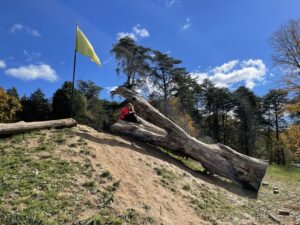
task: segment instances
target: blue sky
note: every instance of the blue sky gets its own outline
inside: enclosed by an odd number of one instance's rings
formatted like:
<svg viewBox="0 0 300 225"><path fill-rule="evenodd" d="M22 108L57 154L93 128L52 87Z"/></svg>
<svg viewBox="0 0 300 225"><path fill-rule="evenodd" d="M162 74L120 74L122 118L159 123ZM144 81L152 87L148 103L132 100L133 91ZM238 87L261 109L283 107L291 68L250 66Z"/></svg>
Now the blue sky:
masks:
<svg viewBox="0 0 300 225"><path fill-rule="evenodd" d="M2 0L0 10L0 86L6 89L15 85L21 95L28 95L38 88L42 89L47 97L51 97L55 90L61 86L64 81L72 79L72 74L75 34L75 24L78 19L80 27L92 44L103 64L100 68L86 57L78 55L77 62L76 79L91 80L105 89L101 95L102 99L108 97L107 90L124 82L124 77L115 75L116 63L110 51L117 38L125 34L133 36L139 44L159 50L183 61L183 66L187 68L189 72L201 82L204 78L209 78L219 86L226 86L233 90L240 85L245 85L260 95L264 94L271 88L280 88L281 72L273 68L271 57L271 51L268 40L272 33L278 29L281 24L292 18L299 18L300 0L178 0L67 0L63 1L53 0Z"/></svg>

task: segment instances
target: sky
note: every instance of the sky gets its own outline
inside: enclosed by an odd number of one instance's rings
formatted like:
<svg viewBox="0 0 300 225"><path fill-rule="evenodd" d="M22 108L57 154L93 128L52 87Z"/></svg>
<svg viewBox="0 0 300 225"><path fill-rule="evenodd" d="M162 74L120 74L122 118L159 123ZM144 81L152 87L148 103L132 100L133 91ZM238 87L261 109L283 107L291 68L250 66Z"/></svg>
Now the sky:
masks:
<svg viewBox="0 0 300 225"><path fill-rule="evenodd" d="M117 64L110 52L113 45L119 38L127 35L135 39L137 44L159 50L183 61L183 65L200 84L206 77L220 87L228 87L231 91L242 85L251 89L258 95L264 95L270 88L280 88L282 81L282 72L274 67L271 58L272 51L268 41L273 32L290 19L300 17L300 0L125 0L18 0L2 0L0 10L0 86L6 89L15 86L20 95L29 95L40 87L49 99L65 81L72 81L73 62L75 42L75 31L76 21L93 46L102 63L102 67L98 66L83 55L77 55L76 74L76 80L91 80L103 88L100 98L109 98L109 91L125 81L125 75L117 75L115 71Z"/></svg>

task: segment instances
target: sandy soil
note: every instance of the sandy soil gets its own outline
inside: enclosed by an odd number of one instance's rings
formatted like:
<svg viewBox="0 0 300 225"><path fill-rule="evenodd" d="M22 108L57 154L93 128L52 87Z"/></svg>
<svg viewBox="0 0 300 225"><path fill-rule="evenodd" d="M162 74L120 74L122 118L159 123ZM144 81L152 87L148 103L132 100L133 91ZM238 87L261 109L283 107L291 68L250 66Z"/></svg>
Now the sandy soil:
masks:
<svg viewBox="0 0 300 225"><path fill-rule="evenodd" d="M181 195L166 188L160 185L160 178L154 171L154 167L166 167L179 177L186 177L182 179L193 179L185 174L181 169L159 158L160 157L165 158L159 152L155 152L151 147L119 137L104 133L99 133L88 127L80 125L77 133L80 137L89 141L89 146L95 149L95 158L91 159L92 163L96 164L100 163L102 167L106 169L117 179L121 179L121 186L116 194L116 198L113 207L120 210L125 210L129 208L133 208L154 218L161 223L165 225L188 225L209 224L202 219L192 207L188 200ZM157 154L157 158L152 156Z"/></svg>

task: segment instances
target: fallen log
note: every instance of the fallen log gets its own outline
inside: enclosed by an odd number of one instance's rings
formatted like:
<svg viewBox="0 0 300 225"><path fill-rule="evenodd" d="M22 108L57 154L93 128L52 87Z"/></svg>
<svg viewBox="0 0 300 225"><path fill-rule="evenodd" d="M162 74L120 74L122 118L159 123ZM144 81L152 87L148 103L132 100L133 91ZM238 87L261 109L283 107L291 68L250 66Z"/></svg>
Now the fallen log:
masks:
<svg viewBox="0 0 300 225"><path fill-rule="evenodd" d="M200 162L205 169L212 173L229 179L241 185L246 188L258 191L267 168L268 164L262 161L242 154L234 150L227 146L220 144L207 144L200 141L186 133L185 131L157 110L142 97L122 86L114 92L126 98L135 105L143 109L145 113L154 127L158 126L154 129L163 129L166 133L158 133L153 130L149 130L147 126L142 122L142 124L137 124L119 121L112 126L112 131L121 134L128 135L151 144L155 145L179 152L192 158Z"/></svg>
<svg viewBox="0 0 300 225"><path fill-rule="evenodd" d="M34 122L25 122L23 121L15 123L0 123L0 136L29 132L35 130L47 129L56 128L60 128L73 127L77 125L77 123L74 119L68 118L70 119L63 119L46 121Z"/></svg>

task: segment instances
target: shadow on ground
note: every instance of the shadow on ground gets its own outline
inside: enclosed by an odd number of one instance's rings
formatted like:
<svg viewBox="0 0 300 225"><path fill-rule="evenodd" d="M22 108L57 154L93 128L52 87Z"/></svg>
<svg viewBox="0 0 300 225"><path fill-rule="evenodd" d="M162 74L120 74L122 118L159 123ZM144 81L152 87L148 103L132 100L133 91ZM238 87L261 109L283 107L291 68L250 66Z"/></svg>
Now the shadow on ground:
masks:
<svg viewBox="0 0 300 225"><path fill-rule="evenodd" d="M230 192L238 195L244 197L255 199L257 198L258 193L254 191L248 190L243 188L239 185L228 180L215 175L212 176L207 174L206 172L197 171L193 170L184 164L180 161L163 152L157 147L138 141L132 138L125 136L117 135L131 143L128 143L109 138L97 137L83 131L70 131L73 135L77 135L80 137L89 141L114 147L114 146L119 147L126 147L142 154L148 155L167 162L176 166L188 173L194 177L200 179L217 186Z"/></svg>

